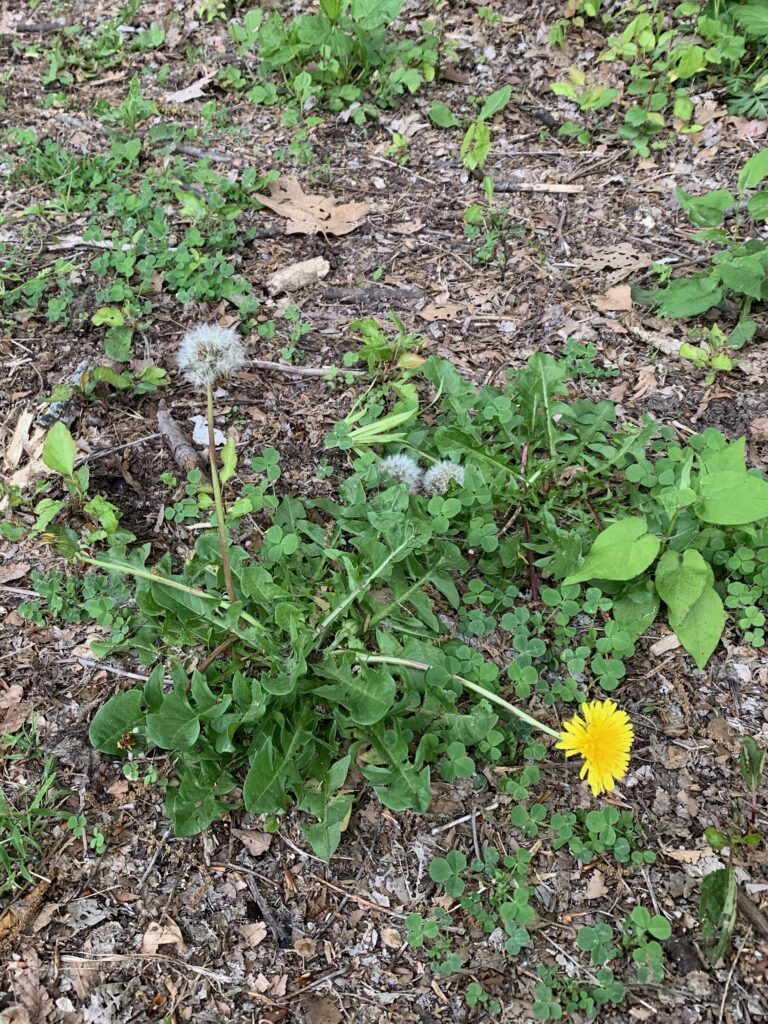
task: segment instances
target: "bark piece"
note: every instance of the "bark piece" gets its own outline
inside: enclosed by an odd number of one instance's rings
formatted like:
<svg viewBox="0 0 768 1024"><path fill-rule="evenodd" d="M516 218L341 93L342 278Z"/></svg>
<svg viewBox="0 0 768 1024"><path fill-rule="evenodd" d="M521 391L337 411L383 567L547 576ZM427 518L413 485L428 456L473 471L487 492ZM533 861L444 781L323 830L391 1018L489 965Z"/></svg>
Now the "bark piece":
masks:
<svg viewBox="0 0 768 1024"><path fill-rule="evenodd" d="M157 419L159 430L174 460L181 470L186 474L193 470L202 470L204 466L196 450L168 411L165 402L161 401L158 408Z"/></svg>

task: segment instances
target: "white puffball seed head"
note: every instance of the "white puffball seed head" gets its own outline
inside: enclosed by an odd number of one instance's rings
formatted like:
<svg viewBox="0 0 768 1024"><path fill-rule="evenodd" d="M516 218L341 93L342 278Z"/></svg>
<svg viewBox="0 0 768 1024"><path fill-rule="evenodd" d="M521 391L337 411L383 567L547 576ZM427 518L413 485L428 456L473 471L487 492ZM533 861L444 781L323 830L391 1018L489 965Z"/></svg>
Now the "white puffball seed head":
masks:
<svg viewBox="0 0 768 1024"><path fill-rule="evenodd" d="M417 462L411 457L405 454L394 454L381 459L380 469L397 482L406 484L410 493L416 493L419 489L422 479L422 471Z"/></svg>
<svg viewBox="0 0 768 1024"><path fill-rule="evenodd" d="M424 474L423 483L423 490L432 495L444 495L452 482L461 487L464 483L465 475L464 468L459 464L449 460L443 460L435 464Z"/></svg>
<svg viewBox="0 0 768 1024"><path fill-rule="evenodd" d="M189 382L195 386L205 388L214 384L220 379L242 368L246 362L246 353L240 336L234 329L213 324L200 324L186 332L181 341L177 358L178 365Z"/></svg>

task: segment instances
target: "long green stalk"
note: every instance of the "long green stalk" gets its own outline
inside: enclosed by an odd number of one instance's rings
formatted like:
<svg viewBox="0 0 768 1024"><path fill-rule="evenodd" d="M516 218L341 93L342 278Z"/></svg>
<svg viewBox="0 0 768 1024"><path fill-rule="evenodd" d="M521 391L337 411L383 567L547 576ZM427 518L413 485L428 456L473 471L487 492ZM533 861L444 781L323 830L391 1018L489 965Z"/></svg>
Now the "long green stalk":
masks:
<svg viewBox="0 0 768 1024"><path fill-rule="evenodd" d="M561 739L561 734L485 688L465 678L455 674L449 673L453 679L460 683L463 687L502 707L529 725L557 739ZM359 661L369 664L382 664L397 665L416 669L425 672L434 667L426 663L408 659L391 656L377 655L371 655L361 652L352 652Z"/></svg>
<svg viewBox="0 0 768 1024"><path fill-rule="evenodd" d="M213 391L212 383L207 385L207 415L209 458L213 490L222 566L227 594L230 602L235 604L236 598L228 552L228 541L225 524L223 500L219 475L215 442Z"/></svg>
<svg viewBox="0 0 768 1024"><path fill-rule="evenodd" d="M219 595L193 587L155 573L149 570L132 566L126 563L117 563L93 558L79 554L78 559L83 563L108 571L126 574L171 588L205 600L217 599L218 603L217 607L227 608L233 603ZM244 611L240 611L239 616L251 625L258 627L260 623L255 618Z"/></svg>
<svg viewBox="0 0 768 1024"><path fill-rule="evenodd" d="M352 590L337 607L332 610L322 621L318 628L322 632L354 601L357 596L366 590L369 586L384 570L411 542L412 537L408 537L392 551L368 577L356 586Z"/></svg>

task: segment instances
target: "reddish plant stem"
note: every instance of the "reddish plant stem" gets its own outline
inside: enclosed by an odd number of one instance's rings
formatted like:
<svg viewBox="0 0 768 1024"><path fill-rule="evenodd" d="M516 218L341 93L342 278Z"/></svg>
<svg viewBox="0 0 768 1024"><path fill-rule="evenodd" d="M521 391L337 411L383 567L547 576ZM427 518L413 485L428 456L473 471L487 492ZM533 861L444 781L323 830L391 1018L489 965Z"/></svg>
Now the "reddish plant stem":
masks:
<svg viewBox="0 0 768 1024"><path fill-rule="evenodd" d="M526 549L526 556L528 565L530 584L532 603L536 605L540 604L540 598L537 577L535 569L533 553L529 546ZM523 523L526 545L531 545L531 531L529 522L526 519Z"/></svg>
<svg viewBox="0 0 768 1024"><path fill-rule="evenodd" d="M598 527L601 531L605 528L602 520L600 516L596 511L592 505L588 497L585 497L585 502Z"/></svg>

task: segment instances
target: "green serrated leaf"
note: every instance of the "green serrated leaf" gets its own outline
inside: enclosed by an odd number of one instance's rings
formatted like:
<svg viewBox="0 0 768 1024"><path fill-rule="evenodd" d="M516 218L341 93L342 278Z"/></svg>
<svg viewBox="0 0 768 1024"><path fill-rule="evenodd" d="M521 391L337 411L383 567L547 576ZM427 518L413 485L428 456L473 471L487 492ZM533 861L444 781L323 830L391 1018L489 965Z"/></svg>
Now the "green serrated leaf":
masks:
<svg viewBox="0 0 768 1024"><path fill-rule="evenodd" d="M179 686L164 697L162 704L157 711L146 715L146 738L148 743L167 750L187 750L193 747L200 733L200 723L197 714L190 704L183 690Z"/></svg>
<svg viewBox="0 0 768 1024"><path fill-rule="evenodd" d="M334 669L331 665L322 674L327 678L335 678L338 682L317 688L315 692L318 697L336 702L346 708L354 722L361 725L371 725L381 721L394 703L396 691L396 682L389 673L362 666L358 673L346 666Z"/></svg>
<svg viewBox="0 0 768 1024"><path fill-rule="evenodd" d="M711 872L702 881L699 906L703 939L709 948L709 957L712 963L716 963L724 953L736 923L737 911L737 884L735 874L732 868L726 867Z"/></svg>
<svg viewBox="0 0 768 1024"><path fill-rule="evenodd" d="M275 813L284 809L287 804L287 796L283 782L283 764L276 765L272 739L266 738L252 758L251 763L243 785L243 798L247 810L252 813Z"/></svg>

